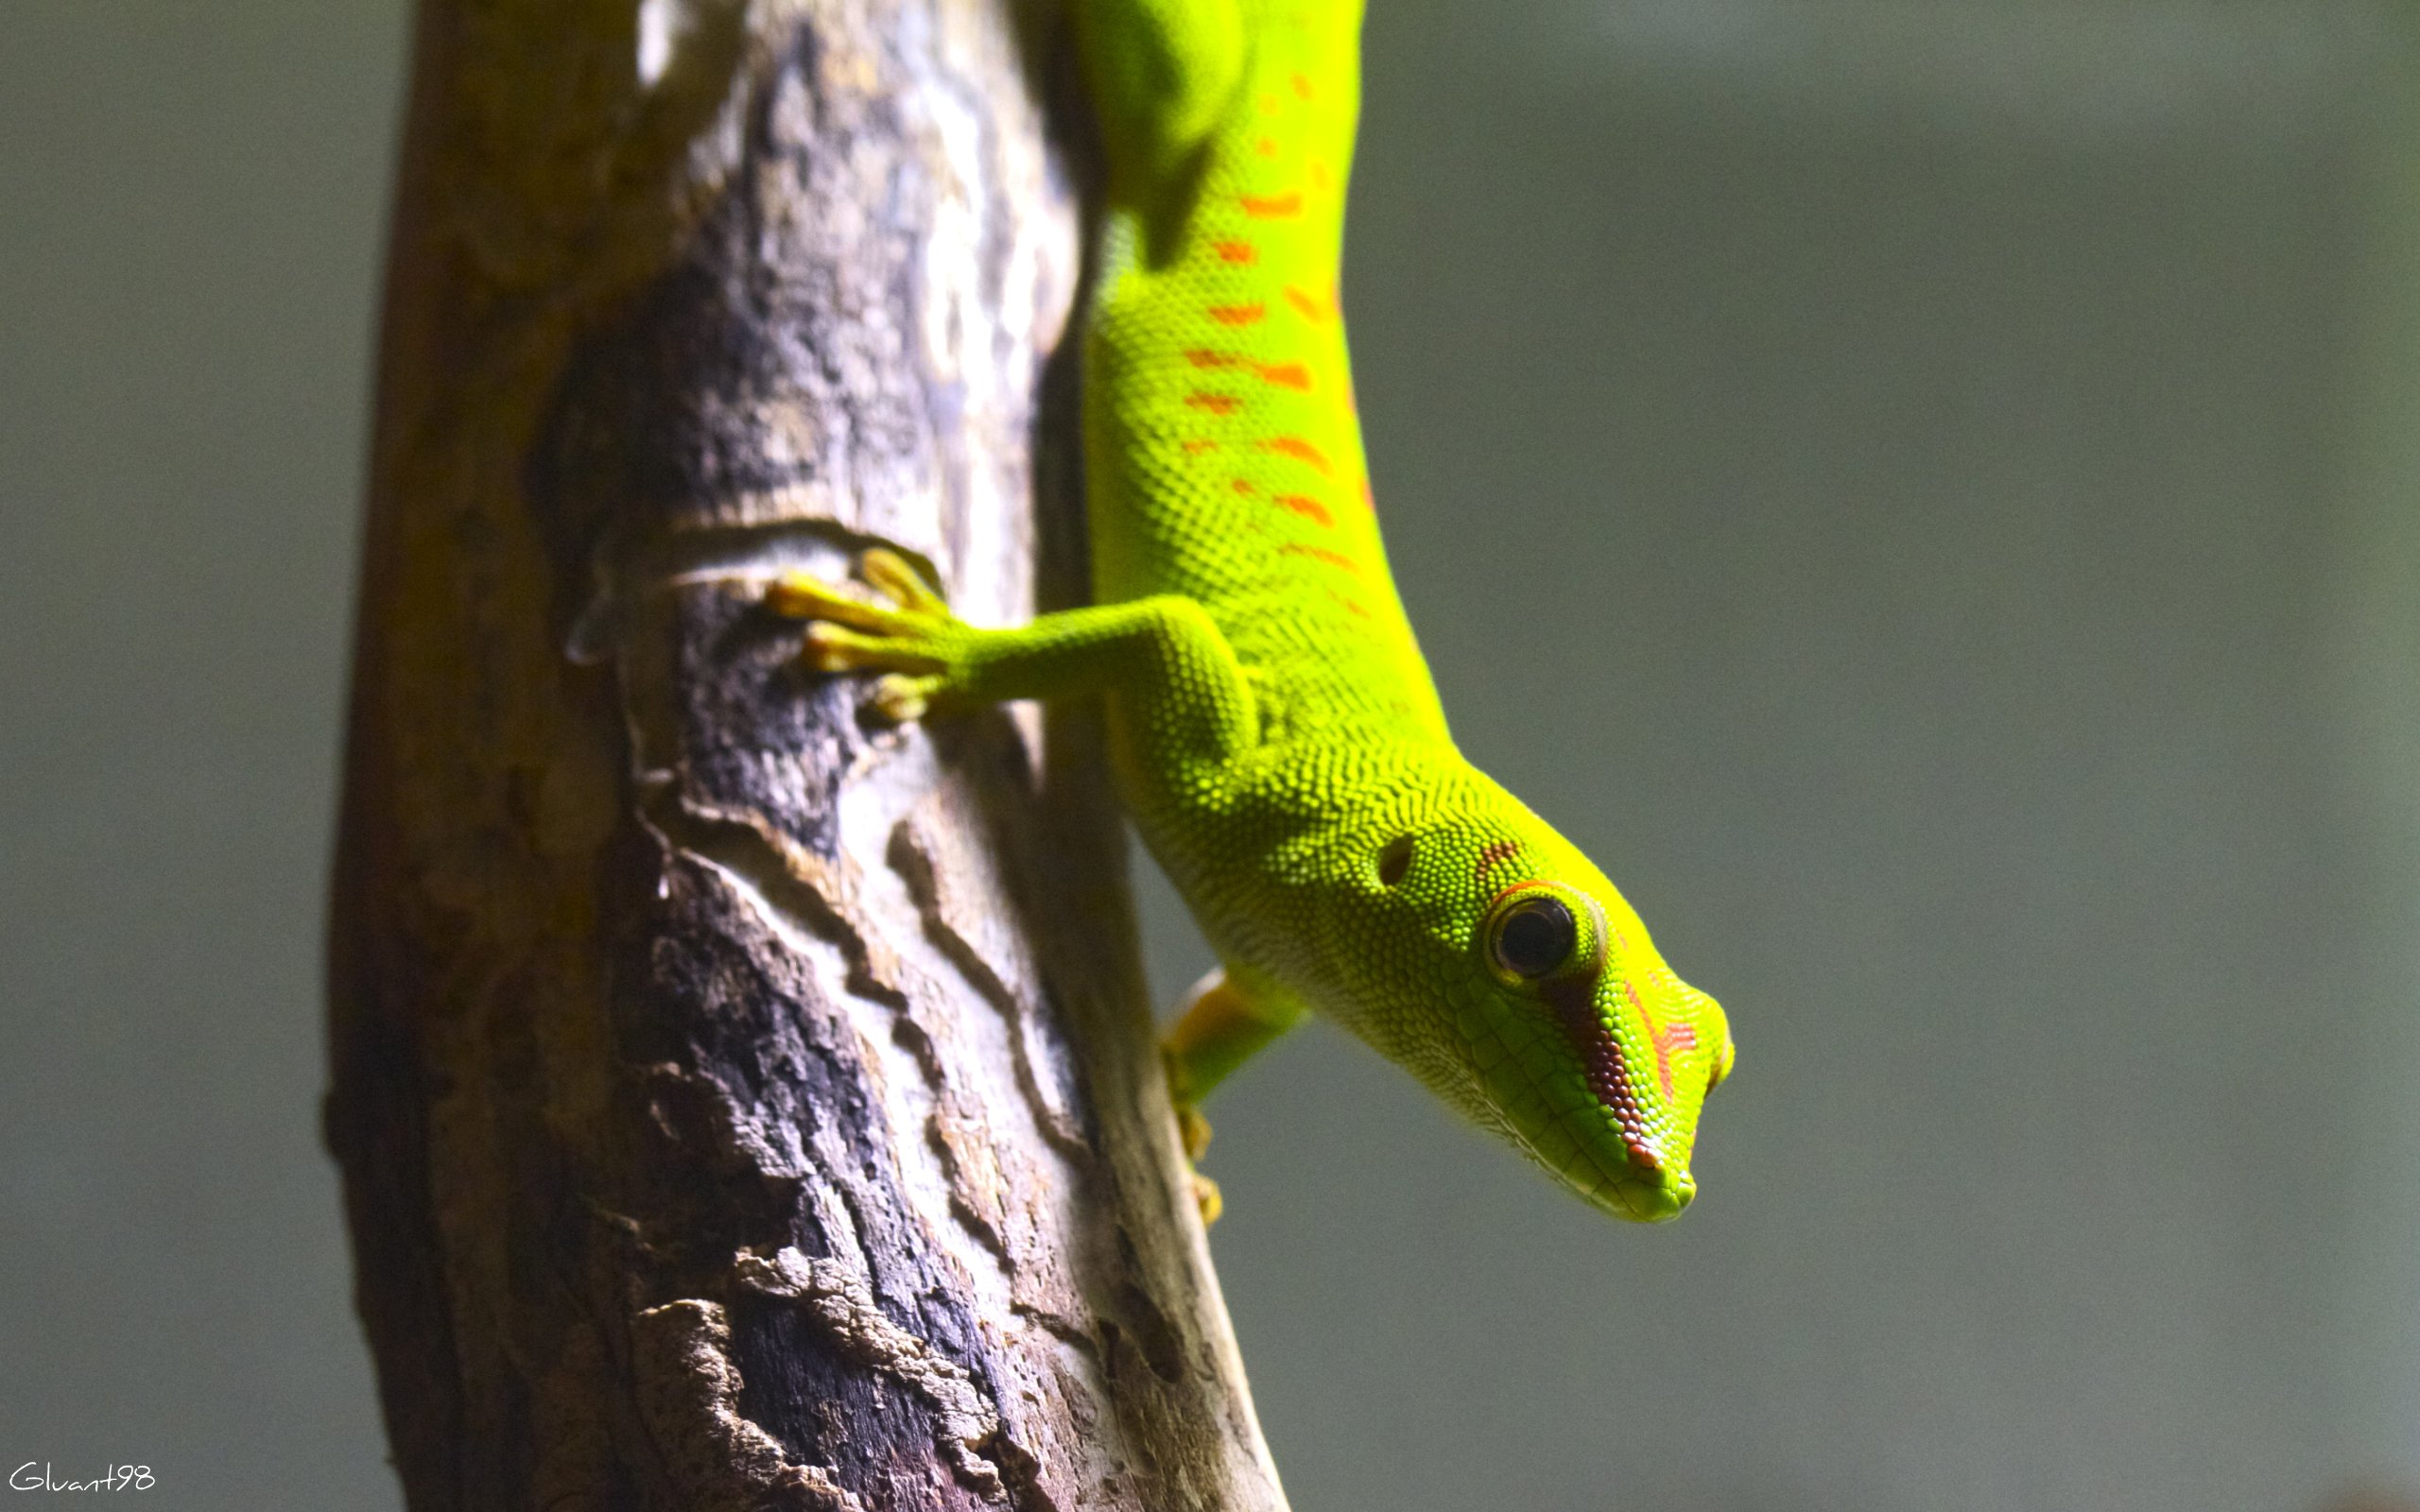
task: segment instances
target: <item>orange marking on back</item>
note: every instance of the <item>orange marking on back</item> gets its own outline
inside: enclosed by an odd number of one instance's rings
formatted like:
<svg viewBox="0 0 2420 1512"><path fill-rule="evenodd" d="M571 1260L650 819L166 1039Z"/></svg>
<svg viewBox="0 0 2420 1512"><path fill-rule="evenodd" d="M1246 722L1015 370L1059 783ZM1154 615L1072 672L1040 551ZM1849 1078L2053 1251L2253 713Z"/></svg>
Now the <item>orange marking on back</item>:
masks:
<svg viewBox="0 0 2420 1512"><path fill-rule="evenodd" d="M1328 510L1315 499L1300 494L1280 494L1271 496L1273 503L1314 521L1323 526L1332 526L1334 521Z"/></svg>
<svg viewBox="0 0 2420 1512"><path fill-rule="evenodd" d="M1236 397L1199 391L1187 395L1184 403L1189 406L1205 410L1211 413L1221 416L1232 414L1241 404Z"/></svg>
<svg viewBox="0 0 2420 1512"><path fill-rule="evenodd" d="M1298 191L1272 197L1237 196L1238 203L1247 215L1263 218L1291 216L1301 213L1303 206L1303 197Z"/></svg>
<svg viewBox="0 0 2420 1512"><path fill-rule="evenodd" d="M1278 151L1277 143L1272 139L1265 137L1258 140L1256 149L1259 155L1265 157L1274 157Z"/></svg>
<svg viewBox="0 0 2420 1512"><path fill-rule="evenodd" d="M1236 354L1199 349L1185 351L1184 354L1187 361L1197 368L1222 369L1243 366L1246 359Z"/></svg>
<svg viewBox="0 0 2420 1512"><path fill-rule="evenodd" d="M1329 186L1329 176L1324 164L1314 161L1308 166L1308 178L1311 188L1316 191L1324 192Z"/></svg>
<svg viewBox="0 0 2420 1512"><path fill-rule="evenodd" d="M1243 305L1210 306L1206 311L1211 319L1223 325L1236 326L1256 323L1265 318L1266 306L1260 302Z"/></svg>
<svg viewBox="0 0 2420 1512"><path fill-rule="evenodd" d="M1216 449L1219 444L1216 440L1207 438L1190 438L1182 442L1182 450L1187 455L1199 455Z"/></svg>
<svg viewBox="0 0 2420 1512"><path fill-rule="evenodd" d="M1305 75L1298 72L1293 75L1291 80L1292 87L1297 96L1305 100L1311 99L1313 93L1313 87L1310 79Z"/></svg>
<svg viewBox="0 0 2420 1512"><path fill-rule="evenodd" d="M1232 480L1231 486L1234 491L1240 495L1251 495L1254 490L1255 485L1248 479L1238 478Z"/></svg>
<svg viewBox="0 0 2420 1512"><path fill-rule="evenodd" d="M1306 367L1299 363L1263 366L1260 369L1260 376L1269 383L1305 391L1311 387L1311 376Z"/></svg>
<svg viewBox="0 0 2420 1512"><path fill-rule="evenodd" d="M1315 297L1296 287L1288 286L1284 291L1288 303L1306 319L1316 322L1325 321L1329 312Z"/></svg>
<svg viewBox="0 0 2420 1512"><path fill-rule="evenodd" d="M1346 572L1357 575L1361 569L1355 560L1341 553L1324 547L1290 542L1278 547L1280 554L1307 557Z"/></svg>
<svg viewBox="0 0 2420 1512"><path fill-rule="evenodd" d="M1327 458L1311 442L1299 437L1284 436L1264 440L1260 444L1263 449L1304 461L1323 474L1332 474L1332 468Z"/></svg>
<svg viewBox="0 0 2420 1512"><path fill-rule="evenodd" d="M1334 602L1357 617L1367 620L1372 618L1369 610L1348 596L1330 589L1329 595Z"/></svg>
<svg viewBox="0 0 2420 1512"><path fill-rule="evenodd" d="M1228 240L1214 244L1214 249L1224 263L1239 265L1249 265L1257 261L1257 249L1249 242Z"/></svg>
<svg viewBox="0 0 2420 1512"><path fill-rule="evenodd" d="M1361 486L1361 493L1366 506L1374 511L1374 494L1371 482L1365 477Z"/></svg>

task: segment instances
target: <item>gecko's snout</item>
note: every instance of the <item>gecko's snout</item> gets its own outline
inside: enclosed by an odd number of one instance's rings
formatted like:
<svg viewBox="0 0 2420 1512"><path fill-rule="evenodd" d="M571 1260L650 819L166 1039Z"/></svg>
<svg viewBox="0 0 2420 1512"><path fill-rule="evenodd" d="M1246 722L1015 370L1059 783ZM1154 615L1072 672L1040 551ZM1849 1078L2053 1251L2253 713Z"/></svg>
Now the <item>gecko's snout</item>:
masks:
<svg viewBox="0 0 2420 1512"><path fill-rule="evenodd" d="M1693 1176L1685 1170L1661 1173L1662 1178L1651 1190L1651 1198L1647 1204L1647 1221L1661 1221L1677 1216L1692 1203L1697 1193L1697 1186Z"/></svg>
<svg viewBox="0 0 2420 1512"><path fill-rule="evenodd" d="M1678 1216L1693 1202L1697 1190L1695 1179L1686 1170L1670 1171L1651 1170L1616 1183L1600 1203L1617 1216L1647 1223L1664 1222Z"/></svg>

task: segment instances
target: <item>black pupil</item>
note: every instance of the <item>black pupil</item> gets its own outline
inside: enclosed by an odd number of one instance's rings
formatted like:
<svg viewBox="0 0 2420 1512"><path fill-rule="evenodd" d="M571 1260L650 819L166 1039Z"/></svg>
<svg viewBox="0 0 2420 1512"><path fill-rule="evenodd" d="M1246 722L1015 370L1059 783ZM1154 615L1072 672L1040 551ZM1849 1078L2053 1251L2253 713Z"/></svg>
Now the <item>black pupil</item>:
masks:
<svg viewBox="0 0 2420 1512"><path fill-rule="evenodd" d="M1576 942L1576 923L1566 906L1552 900L1540 900L1521 904L1502 924L1497 942L1497 955L1508 970L1526 977L1542 976L1562 965L1569 956Z"/></svg>

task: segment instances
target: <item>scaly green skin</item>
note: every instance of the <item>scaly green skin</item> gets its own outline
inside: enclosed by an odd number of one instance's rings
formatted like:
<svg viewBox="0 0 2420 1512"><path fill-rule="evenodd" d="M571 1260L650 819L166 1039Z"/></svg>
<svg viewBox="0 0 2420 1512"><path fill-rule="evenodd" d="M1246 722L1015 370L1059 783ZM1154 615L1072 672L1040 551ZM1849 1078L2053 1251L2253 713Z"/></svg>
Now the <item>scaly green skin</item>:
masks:
<svg viewBox="0 0 2420 1512"><path fill-rule="evenodd" d="M1169 1038L1170 1082L1183 1108L1310 1008L1328 1014L1612 1213L1649 1221L1676 1215L1695 1193L1687 1166L1703 1099L1734 1057L1721 1010L1671 974L1631 908L1590 861L1458 753L1391 579L1372 510L1337 299L1344 193L1357 99L1358 0L1077 0L1075 20L1112 169L1100 292L1088 327L1086 420L1097 608L1054 614L1014 630L976 630L954 619L897 557L872 553L863 567L888 609L796 578L774 590L775 606L808 619L808 659L825 670L884 670L876 702L898 718L936 702L1106 694L1117 778L1136 823L1224 961ZM1523 960L1506 929L1545 931L1554 961Z"/></svg>

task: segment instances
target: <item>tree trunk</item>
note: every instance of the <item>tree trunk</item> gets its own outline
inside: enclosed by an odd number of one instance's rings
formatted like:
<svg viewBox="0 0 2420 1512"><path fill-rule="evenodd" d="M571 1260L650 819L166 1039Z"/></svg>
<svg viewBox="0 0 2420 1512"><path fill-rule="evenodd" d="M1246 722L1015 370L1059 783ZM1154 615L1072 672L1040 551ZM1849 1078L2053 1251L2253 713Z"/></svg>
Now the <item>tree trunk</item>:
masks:
<svg viewBox="0 0 2420 1512"><path fill-rule="evenodd" d="M332 936L330 1142L343 1167L358 1285L399 1472L419 1508L1282 1508L1187 1190L1155 1057L1095 717L1006 710L892 730L859 718L860 686L807 676L759 593L785 566L843 576L862 545L884 541L923 558L970 620L1000 623L1080 595L1083 573L1066 327L1078 272L1075 195L1055 143L1080 115L1057 24L978 0L424 0L394 230Z"/></svg>

